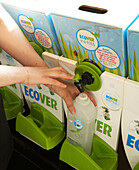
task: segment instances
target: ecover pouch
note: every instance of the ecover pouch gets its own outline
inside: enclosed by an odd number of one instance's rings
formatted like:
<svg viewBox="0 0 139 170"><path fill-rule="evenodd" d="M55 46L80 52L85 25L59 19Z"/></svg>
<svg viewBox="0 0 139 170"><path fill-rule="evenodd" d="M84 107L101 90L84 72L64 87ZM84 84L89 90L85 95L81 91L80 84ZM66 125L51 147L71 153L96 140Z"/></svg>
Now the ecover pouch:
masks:
<svg viewBox="0 0 139 170"><path fill-rule="evenodd" d="M21 99L11 90L7 87L5 86L0 88L0 92L2 96L3 103L6 116L7 120L9 120L15 118L20 111L22 114L23 110L23 103Z"/></svg>

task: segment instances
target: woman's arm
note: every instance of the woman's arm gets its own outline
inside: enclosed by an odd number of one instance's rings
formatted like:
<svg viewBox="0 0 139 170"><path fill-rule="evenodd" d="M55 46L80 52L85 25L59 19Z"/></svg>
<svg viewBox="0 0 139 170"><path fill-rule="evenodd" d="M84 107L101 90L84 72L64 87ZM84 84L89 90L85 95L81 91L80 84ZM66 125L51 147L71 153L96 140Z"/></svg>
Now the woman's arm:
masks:
<svg viewBox="0 0 139 170"><path fill-rule="evenodd" d="M45 85L50 87L53 85L63 88L65 88L68 86L63 83L65 82L63 82L56 80L60 78L63 79L69 79L73 78L73 76L69 74L61 67L50 68L44 67L20 67L10 66L0 65L0 86L6 86L12 84L18 83L30 85L41 84L45 84Z"/></svg>

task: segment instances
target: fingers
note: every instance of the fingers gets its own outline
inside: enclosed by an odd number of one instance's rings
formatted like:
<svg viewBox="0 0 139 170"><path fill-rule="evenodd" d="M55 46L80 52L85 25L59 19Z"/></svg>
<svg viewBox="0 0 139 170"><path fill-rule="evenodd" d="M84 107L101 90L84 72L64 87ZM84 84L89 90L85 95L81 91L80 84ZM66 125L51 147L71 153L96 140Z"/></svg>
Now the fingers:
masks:
<svg viewBox="0 0 139 170"><path fill-rule="evenodd" d="M43 84L46 86L50 89L52 86L52 85L47 84Z"/></svg>
<svg viewBox="0 0 139 170"><path fill-rule="evenodd" d="M60 70L66 73L68 72L64 69L62 68L64 67L58 66L56 67L54 67L50 69L57 71L55 70Z"/></svg>
<svg viewBox="0 0 139 170"><path fill-rule="evenodd" d="M67 85L55 79L51 78L48 78L44 81L47 81L43 83L42 81L42 84L44 84L48 87L50 88L52 85L58 86L64 88L68 87L67 86Z"/></svg>
<svg viewBox="0 0 139 170"><path fill-rule="evenodd" d="M75 114L76 112L73 102L72 97L71 96L67 94L64 99L64 96L63 98L71 114Z"/></svg>
<svg viewBox="0 0 139 170"><path fill-rule="evenodd" d="M91 94L90 95L87 91L83 92L86 93L95 106L96 108L97 104L95 100Z"/></svg>
<svg viewBox="0 0 139 170"><path fill-rule="evenodd" d="M70 79L74 77L67 72L61 67L50 68L44 67L24 67L25 70L27 74L26 73L25 80L21 82L23 83L21 84L45 84L58 86L64 88L68 87L67 86L66 84L65 86L65 83L61 81L63 79ZM60 80L58 79L62 79Z"/></svg>
<svg viewBox="0 0 139 170"><path fill-rule="evenodd" d="M72 79L74 76L70 74L65 70L61 67L56 67L49 69L47 72L47 76L54 78L59 78L68 79Z"/></svg>
<svg viewBox="0 0 139 170"><path fill-rule="evenodd" d="M75 100L76 98L79 94L80 93L76 93L76 92L72 94L72 99Z"/></svg>
<svg viewBox="0 0 139 170"><path fill-rule="evenodd" d="M47 87L50 87L50 90L55 93L56 93L61 97L63 98L68 108L71 113L71 114L75 114L76 112L73 102L73 97L71 92L70 94L70 91L66 88L62 88L54 86L51 86L51 88L48 84Z"/></svg>

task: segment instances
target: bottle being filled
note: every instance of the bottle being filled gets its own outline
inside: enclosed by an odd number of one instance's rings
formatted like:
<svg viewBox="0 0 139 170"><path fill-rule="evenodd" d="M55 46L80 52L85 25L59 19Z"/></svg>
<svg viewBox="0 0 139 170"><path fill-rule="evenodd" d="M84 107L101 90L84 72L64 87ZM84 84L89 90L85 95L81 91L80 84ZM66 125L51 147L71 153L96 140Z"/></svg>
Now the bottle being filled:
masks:
<svg viewBox="0 0 139 170"><path fill-rule="evenodd" d="M74 105L76 110L76 112L73 116L68 110L67 119L67 138L69 141L71 143L77 146L81 146L88 155L90 155L92 150L92 147L93 135L95 131L95 125L96 113L96 109L94 105L85 93L81 93L74 101Z"/></svg>

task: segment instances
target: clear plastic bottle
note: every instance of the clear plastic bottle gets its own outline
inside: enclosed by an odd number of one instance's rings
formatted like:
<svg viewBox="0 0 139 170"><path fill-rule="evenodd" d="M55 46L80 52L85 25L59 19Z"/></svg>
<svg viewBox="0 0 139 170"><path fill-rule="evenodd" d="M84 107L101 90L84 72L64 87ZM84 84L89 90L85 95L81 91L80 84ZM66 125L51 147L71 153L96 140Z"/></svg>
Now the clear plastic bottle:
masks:
<svg viewBox="0 0 139 170"><path fill-rule="evenodd" d="M93 135L95 131L95 125L96 113L96 109L94 105L85 93L81 93L74 101L74 105L76 110L76 112L73 116L68 110L67 117L67 139L73 144L77 146L81 146L88 155L92 154L91 153L92 147Z"/></svg>

